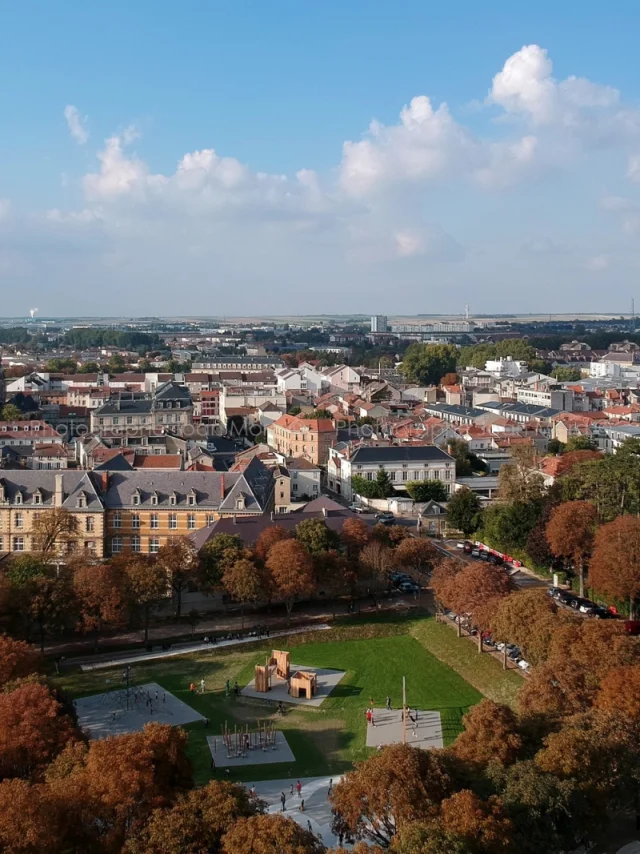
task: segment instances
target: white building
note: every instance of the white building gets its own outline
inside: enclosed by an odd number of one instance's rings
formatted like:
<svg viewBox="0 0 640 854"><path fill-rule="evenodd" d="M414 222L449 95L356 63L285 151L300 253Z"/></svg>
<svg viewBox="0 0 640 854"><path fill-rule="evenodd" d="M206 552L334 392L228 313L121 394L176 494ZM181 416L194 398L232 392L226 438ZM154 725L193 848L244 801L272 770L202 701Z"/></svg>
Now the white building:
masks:
<svg viewBox="0 0 640 854"><path fill-rule="evenodd" d="M290 474L291 494L291 498L292 502L300 501L308 499L312 500L320 496L321 492L321 480L322 472L321 468L317 465L304 458L290 458L283 463Z"/></svg>
<svg viewBox="0 0 640 854"><path fill-rule="evenodd" d="M371 316L371 333L386 333L388 330L388 317L380 315Z"/></svg>
<svg viewBox="0 0 640 854"><path fill-rule="evenodd" d="M327 469L327 482L329 488L347 500L353 500L352 477L359 476L371 481L375 480L380 467L387 473L395 489L401 491L405 489L407 482L425 480L440 480L444 485L447 493L451 493L455 479L455 461L450 455L435 445L420 446L360 447L351 453L346 449L330 448Z"/></svg>
<svg viewBox="0 0 640 854"><path fill-rule="evenodd" d="M533 387L516 388L516 399L519 403L567 411L573 411L574 392L570 389L558 387Z"/></svg>
<svg viewBox="0 0 640 854"><path fill-rule="evenodd" d="M527 372L527 362L516 360L509 356L504 358L500 358L496 360L488 360L485 364L485 370L498 378L509 377L517 377Z"/></svg>

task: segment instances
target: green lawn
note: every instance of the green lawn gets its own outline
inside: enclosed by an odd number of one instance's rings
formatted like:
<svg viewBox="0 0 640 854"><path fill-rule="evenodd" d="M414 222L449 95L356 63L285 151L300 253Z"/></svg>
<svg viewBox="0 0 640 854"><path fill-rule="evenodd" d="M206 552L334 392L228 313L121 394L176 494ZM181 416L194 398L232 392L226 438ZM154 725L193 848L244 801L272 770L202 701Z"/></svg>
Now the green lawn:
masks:
<svg viewBox="0 0 640 854"><path fill-rule="evenodd" d="M189 749L199 783L209 779L209 754L206 744L206 734L218 735L224 723L254 726L260 720L273 719L273 703L225 696L224 682L237 680L241 688L251 680L255 663L262 663L273 646L291 650L293 663L345 670L345 676L329 698L318 708L289 707L285 718L275 717L277 727L283 730L296 757L296 764L281 764L232 772L235 779L249 780L339 773L372 752L365 745L366 726L363 712L371 696L380 707L388 693L395 707L401 703L402 675L407 678L407 701L411 707L441 711L445 744L453 741L461 728L462 715L484 695L510 703L521 680L517 674L503 673L499 663L489 656L479 656L468 641L456 637L454 632L429 618L419 619L396 618L342 624L329 631L291 637L288 643L281 638L240 648L185 655L134 667L133 676L136 683L155 681L208 717L211 723L207 731L201 722L186 727L190 734ZM112 689L120 677L120 668L110 671L66 672L55 681L75 697ZM205 677L206 694L190 695L188 685Z"/></svg>

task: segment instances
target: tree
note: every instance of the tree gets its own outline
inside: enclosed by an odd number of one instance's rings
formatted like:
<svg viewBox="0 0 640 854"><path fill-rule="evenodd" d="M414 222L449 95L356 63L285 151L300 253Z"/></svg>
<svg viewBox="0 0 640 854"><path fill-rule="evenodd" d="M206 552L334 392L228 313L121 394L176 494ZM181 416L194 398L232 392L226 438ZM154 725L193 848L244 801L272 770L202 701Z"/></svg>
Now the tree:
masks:
<svg viewBox="0 0 640 854"><path fill-rule="evenodd" d="M277 814L259 815L248 818L240 818L231 827L222 840L222 854L277 854L324 854L326 850L324 844L311 832L303 828L293 820Z"/></svg>
<svg viewBox="0 0 640 854"><path fill-rule="evenodd" d="M441 378L440 383L441 386L445 386L456 385L459 381L458 373L451 372L446 374Z"/></svg>
<svg viewBox="0 0 640 854"><path fill-rule="evenodd" d="M411 481L406 483L406 491L413 500L420 503L431 501L447 501L447 491L441 480L433 480L431 481Z"/></svg>
<svg viewBox="0 0 640 854"><path fill-rule="evenodd" d="M29 585L35 578L46 574L48 569L41 559L35 554L24 554L17 556L13 556L5 570L5 575L14 587L24 587Z"/></svg>
<svg viewBox="0 0 640 854"><path fill-rule="evenodd" d="M307 550L312 556L338 547L339 541L339 537L337 533L330 529L322 519L307 519L297 524L295 531L296 538Z"/></svg>
<svg viewBox="0 0 640 854"><path fill-rule="evenodd" d="M311 594L314 588L313 571L313 563L309 554L301 543L296 540L284 540L272 546L268 555L266 565L271 575L271 579L275 594L283 600L286 608L287 616L287 626L290 626L291 612L296 598Z"/></svg>
<svg viewBox="0 0 640 854"><path fill-rule="evenodd" d="M34 854L45 851L51 854L61 854L72 849L65 845L65 830L57 805L47 786L40 784L33 784L23 779L11 778L0 782L0 849L7 854Z"/></svg>
<svg viewBox="0 0 640 854"><path fill-rule="evenodd" d="M552 370L551 376L560 382L576 382L580 380L582 376L581 368L575 368L563 366L558 366Z"/></svg>
<svg viewBox="0 0 640 854"><path fill-rule="evenodd" d="M132 603L142 614L144 629L144 643L147 644L148 639L150 614L153 608L159 604L168 594L168 583L165 570L151 556L137 555L128 556L128 558L123 567L128 593Z"/></svg>
<svg viewBox="0 0 640 854"><path fill-rule="evenodd" d="M81 632L94 635L94 651L97 652L99 635L102 631L116 628L123 625L126 605L123 577L113 566L98 565L94 566L81 566L74 571L73 584L78 611L78 627Z"/></svg>
<svg viewBox="0 0 640 854"><path fill-rule="evenodd" d="M70 717L65 713L62 705L47 686L34 682L20 685L10 692L0 694L0 778L20 777L24 778L39 777L49 763L65 746L68 742L75 739L75 726Z"/></svg>
<svg viewBox="0 0 640 854"><path fill-rule="evenodd" d="M590 566L589 578L591 586L602 595L628 600L631 620L635 617L637 601L640 596L640 519L632 516L622 516L601 527L596 534Z"/></svg>
<svg viewBox="0 0 640 854"><path fill-rule="evenodd" d="M59 633L77 621L75 612L76 602L74 589L70 578L65 575L58 577L52 577L48 575L38 575L29 583L28 612L29 616L37 626L40 639L41 651L44 655L45 638L50 634Z"/></svg>
<svg viewBox="0 0 640 854"><path fill-rule="evenodd" d="M7 422L18 421L22 418L22 414L20 410L16 405L11 403L6 403L2 408L1 416L1 420Z"/></svg>
<svg viewBox="0 0 640 854"><path fill-rule="evenodd" d="M65 509L57 507L40 513L33 523L32 528L33 548L41 554L43 560L49 560L57 554L64 554L70 550L77 540L79 532L79 523L76 515Z"/></svg>
<svg viewBox="0 0 640 854"><path fill-rule="evenodd" d="M498 704L488 699L484 699L472 708L463 718L464 729L455 741L453 749L458 758L481 769L492 761L503 765L509 765L516 761L523 747L523 740L520 733L516 714L507 706Z"/></svg>
<svg viewBox="0 0 640 854"><path fill-rule="evenodd" d="M119 353L115 353L111 355L108 361L108 365L110 372L116 374L122 372L126 368L126 363L123 356Z"/></svg>
<svg viewBox="0 0 640 854"><path fill-rule="evenodd" d="M527 661L537 666L547 659L553 634L566 618L557 612L557 607L546 590L529 589L516 591L499 602L491 622L491 629L494 640L515 644L522 650Z"/></svg>
<svg viewBox="0 0 640 854"><path fill-rule="evenodd" d="M515 445L511 450L511 461L500 468L499 477L499 495L502 500L508 502L532 502L543 497L545 489L543 475L537 469L538 455L534 444Z"/></svg>
<svg viewBox="0 0 640 854"><path fill-rule="evenodd" d="M479 562L468 564L452 578L446 589L447 599L443 602L459 615L468 615L473 625L486 628L491 615L497 607L498 601L507 596L513 589L513 582L502 568ZM479 650L482 651L482 638L479 634ZM458 627L460 627L460 617L458 617Z"/></svg>
<svg viewBox="0 0 640 854"><path fill-rule="evenodd" d="M452 782L443 758L435 751L425 751L400 744L385 746L380 752L357 764L355 770L347 773L333 789L331 801L335 815L333 826L334 833L348 832L357 839L365 840L386 848L395 835L413 822L430 819L443 799L452 794Z"/></svg>
<svg viewBox="0 0 640 854"><path fill-rule="evenodd" d="M378 541L373 540L363 547L360 553L360 563L369 577L372 579L376 593L379 594L381 585L386 582L388 573L392 566L394 557L393 552L389 547ZM376 595L376 605L378 604Z"/></svg>
<svg viewBox="0 0 640 854"><path fill-rule="evenodd" d="M480 528L482 520L481 502L477 495L467 487L463 487L452 495L447 504L447 523L453 528L462 531L466 538Z"/></svg>
<svg viewBox="0 0 640 854"><path fill-rule="evenodd" d="M265 562L272 547L277 543L293 538L293 535L281 525L275 524L264 529L259 536L255 544L254 549L256 556L260 561Z"/></svg>
<svg viewBox="0 0 640 854"><path fill-rule="evenodd" d="M352 562L335 550L330 550L315 555L313 559L317 588L328 592L332 595L333 607L333 615L335 618L335 597L348 594L353 596L357 583L357 572Z"/></svg>
<svg viewBox="0 0 640 854"><path fill-rule="evenodd" d="M94 361L88 361L79 366L78 372L82 374L93 373L99 373L101 369L99 364Z"/></svg>
<svg viewBox="0 0 640 854"><path fill-rule="evenodd" d="M455 372L458 353L457 349L454 345L440 344L422 344L417 342L410 345L407 349L399 369L409 382L416 383L420 385L435 385L446 374Z"/></svg>
<svg viewBox="0 0 640 854"><path fill-rule="evenodd" d="M586 461L577 462L561 479L563 500L590 500L596 505L600 521L608 522L625 513L640 514L640 457L628 440L619 449L616 454L601 456L592 451L574 451L571 456L581 455L581 460L588 455Z"/></svg>
<svg viewBox="0 0 640 854"><path fill-rule="evenodd" d="M581 451L590 451L597 450L598 447L596 442L595 442L587 436L582 434L578 434L568 438L565 449L566 452Z"/></svg>
<svg viewBox="0 0 640 854"><path fill-rule="evenodd" d="M340 537L342 543L350 559L357 558L361 550L367 543L369 539L369 527L362 519L354 518L349 518L344 521Z"/></svg>
<svg viewBox="0 0 640 854"><path fill-rule="evenodd" d="M394 552L394 560L397 566L408 570L420 580L424 581L424 576L430 574L434 564L441 555L429 540L421 538L407 537L400 542Z"/></svg>
<svg viewBox="0 0 640 854"><path fill-rule="evenodd" d="M200 573L202 585L208 591L216 590L220 586L225 570L237 560L244 547L242 541L238 536L224 533L219 533L210 538L202 547L199 552L200 564Z"/></svg>
<svg viewBox="0 0 640 854"><path fill-rule="evenodd" d="M123 854L200 854L220 851L222 838L240 818L248 818L263 812L264 804L250 794L246 786L225 781L212 781L204 787L194 789L179 796L171 806L154 810L146 824L139 833L129 838L124 846Z"/></svg>
<svg viewBox="0 0 640 854"><path fill-rule="evenodd" d="M182 607L182 597L185 591L195 582L198 565L198 555L189 537L174 537L168 539L165 545L161 547L157 555L157 562L164 572L174 595L176 620L180 620Z"/></svg>
<svg viewBox="0 0 640 854"><path fill-rule="evenodd" d="M529 535L538 522L543 510L543 503L539 501L524 502L519 501L511 503L499 503L493 504L486 509L483 515L481 536L483 540L493 547L507 553L517 552L524 549L527 543Z"/></svg>
<svg viewBox="0 0 640 854"><path fill-rule="evenodd" d="M464 476L471 476L473 473L467 442L462 439L452 439L447 441L447 452L454 458L455 462L456 475L459 477Z"/></svg>
<svg viewBox="0 0 640 854"><path fill-rule="evenodd" d="M565 443L564 443L557 439L552 439L548 441L547 449L547 453L553 455L557 455L563 453L566 447Z"/></svg>
<svg viewBox="0 0 640 854"><path fill-rule="evenodd" d="M571 501L556 506L552 511L546 530L546 538L553 553L571 560L573 565L577 570L579 581L579 595L584 597L585 579L585 562L592 550L597 524L597 511L595 505L587 501Z"/></svg>
<svg viewBox="0 0 640 854"><path fill-rule="evenodd" d="M450 591L453 589L453 583L458 574L465 568L465 564L461 561L454 558L447 558L436 565L432 573L431 580L431 585L437 602L447 605L451 595Z"/></svg>
<svg viewBox="0 0 640 854"><path fill-rule="evenodd" d="M246 604L256 604L265 593L266 580L259 569L253 561L246 559L240 559L225 569L222 579L222 585L229 594L241 604L241 626L244 630L244 608Z"/></svg>
<svg viewBox="0 0 640 854"><path fill-rule="evenodd" d="M511 821L505 814L503 806L497 797L491 796L484 800L470 790L464 790L454 793L442 802L438 824L444 832L461 841L467 846L469 851L476 851L485 854L509 854L513 849L513 835L514 829Z"/></svg>
<svg viewBox="0 0 640 854"><path fill-rule="evenodd" d="M15 680L28 676L40 669L42 661L35 647L20 640L14 639L5 634L0 634L0 688Z"/></svg>
<svg viewBox="0 0 640 854"><path fill-rule="evenodd" d="M640 725L640 665L634 664L616 668L607 673L602 680L595 701L595 707L612 714L622 716Z"/></svg>

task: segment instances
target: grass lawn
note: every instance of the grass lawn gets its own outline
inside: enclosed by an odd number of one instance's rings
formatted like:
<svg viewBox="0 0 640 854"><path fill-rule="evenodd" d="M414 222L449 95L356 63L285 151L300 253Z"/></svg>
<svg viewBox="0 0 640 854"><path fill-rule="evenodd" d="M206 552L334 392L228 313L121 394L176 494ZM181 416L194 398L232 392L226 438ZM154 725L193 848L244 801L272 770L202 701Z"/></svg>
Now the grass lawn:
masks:
<svg viewBox="0 0 640 854"><path fill-rule="evenodd" d="M456 638L454 631L429 619L386 618L346 623L319 634L300 635L247 646L165 659L134 667L132 675L136 683L155 681L210 719L208 731L201 722L186 726L190 734L189 750L199 784L208 781L210 774L206 734L219 735L224 723L254 726L259 720L274 719L287 738L296 758L295 764L285 763L233 770L231 778L248 781L293 776L310 776L337 773L351 768L353 762L367 757L372 751L365 746L366 724L363 713L371 696L380 707L388 694L396 708L401 702L402 675L407 677L407 700L410 706L441 712L445 744L453 741L461 728L462 715L485 695L502 702L511 702L521 681L517 674L503 673L499 663L489 656L479 656L467 640ZM273 646L290 650L293 663L345 670L341 683L319 708L289 706L285 718L274 715L273 704L264 701L224 696L226 679L243 687L251 680L255 664L262 662ZM75 698L113 689L119 681L121 668L85 673L70 670L54 680ZM197 684L204 676L207 690L203 695L190 695L188 688L192 681Z"/></svg>

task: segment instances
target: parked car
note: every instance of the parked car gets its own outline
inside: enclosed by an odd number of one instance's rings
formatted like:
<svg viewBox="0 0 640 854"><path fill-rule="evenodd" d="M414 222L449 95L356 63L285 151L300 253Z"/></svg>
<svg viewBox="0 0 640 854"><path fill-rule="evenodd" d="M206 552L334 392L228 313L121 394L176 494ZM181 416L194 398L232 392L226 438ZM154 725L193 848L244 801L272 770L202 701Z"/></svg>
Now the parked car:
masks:
<svg viewBox="0 0 640 854"><path fill-rule="evenodd" d="M475 548L474 547L470 553L472 557L476 558L480 558L479 557L481 553L479 549Z"/></svg>
<svg viewBox="0 0 640 854"><path fill-rule="evenodd" d="M349 505L348 509L358 514L365 513L367 508L366 508L361 505L354 503L353 503Z"/></svg>
<svg viewBox="0 0 640 854"><path fill-rule="evenodd" d="M463 546L465 554L471 554L474 548L472 543L468 541L465 541Z"/></svg>
<svg viewBox="0 0 640 854"><path fill-rule="evenodd" d="M577 608L578 602L578 597L568 591L564 590L558 590L558 591L554 598L561 603L569 606Z"/></svg>
<svg viewBox="0 0 640 854"><path fill-rule="evenodd" d="M593 615L598 607L597 604L587 599L580 599L578 603L578 610L584 614Z"/></svg>
<svg viewBox="0 0 640 854"><path fill-rule="evenodd" d="M404 593L419 593L420 589L419 585L412 581L403 581L399 586L400 591Z"/></svg>
<svg viewBox="0 0 640 854"><path fill-rule="evenodd" d="M458 541L456 544L456 548L462 550L464 550L465 546L465 542L463 541Z"/></svg>
<svg viewBox="0 0 640 854"><path fill-rule="evenodd" d="M559 593L561 592L561 588L555 587L552 586L547 589L547 594L551 596L552 598L556 598Z"/></svg>
<svg viewBox="0 0 640 854"><path fill-rule="evenodd" d="M489 553L483 550L479 552L479 559L486 562L489 562L490 557Z"/></svg>
<svg viewBox="0 0 640 854"><path fill-rule="evenodd" d="M489 553L489 562L496 566L500 566L504 564L504 558L501 556L493 553Z"/></svg>
<svg viewBox="0 0 640 854"><path fill-rule="evenodd" d="M390 511L383 511L376 514L375 518L380 521L387 520L394 520L394 514Z"/></svg>
<svg viewBox="0 0 640 854"><path fill-rule="evenodd" d="M606 608L600 605L597 605L591 615L598 619L616 619L618 616Z"/></svg>
<svg viewBox="0 0 640 854"><path fill-rule="evenodd" d="M518 667L525 671L525 672L529 670L531 666L529 662L528 663L525 659L521 659L518 663Z"/></svg>

